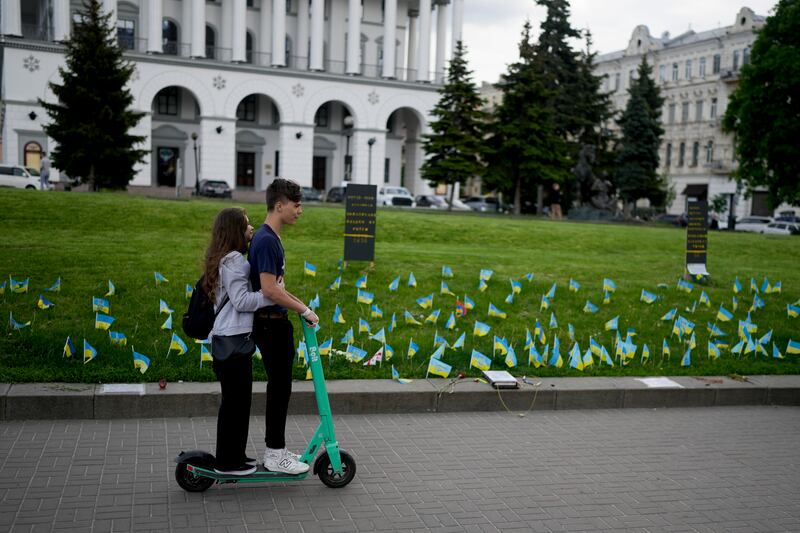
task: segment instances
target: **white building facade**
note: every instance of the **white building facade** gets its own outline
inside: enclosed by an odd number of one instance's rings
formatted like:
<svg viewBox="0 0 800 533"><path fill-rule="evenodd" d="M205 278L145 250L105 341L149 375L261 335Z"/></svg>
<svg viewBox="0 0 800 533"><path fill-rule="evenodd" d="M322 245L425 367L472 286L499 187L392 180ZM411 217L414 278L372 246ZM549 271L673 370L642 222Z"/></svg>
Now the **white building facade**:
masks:
<svg viewBox="0 0 800 533"><path fill-rule="evenodd" d="M292 178L302 185L325 191L344 182L404 185L417 195L431 191L418 172L423 159L421 136L429 130L430 117L453 45L461 36L465 0L102 0L104 12L111 13L121 47L136 70L130 84L134 109L146 114L132 133L146 137L145 148L150 151L131 184L146 186L194 186L196 180L222 179L234 188L264 190L275 177ZM56 101L47 83L60 81L57 68L64 65L63 45L81 8L81 0L2 0L0 16L0 52L2 56L2 161L37 168L42 151L51 151L55 144L41 129L49 119L36 100Z"/></svg>
<svg viewBox="0 0 800 533"><path fill-rule="evenodd" d="M751 9L744 7L739 10L732 25L698 33L691 30L672 38L667 32L659 38L653 37L646 26L636 26L626 49L598 56L596 62L596 73L604 77L603 90L610 93L613 108L621 113L627 103L629 87L636 74L643 55L647 56L656 82L665 100L662 117L665 132L660 151L660 172L666 174L677 196L667 211L676 214L685 213L687 199L702 199L710 201L722 195L727 197L737 192L737 185L730 175L737 165L731 136L722 132L721 123L730 96L736 88L741 67L749 62L751 48L757 32L765 23L765 17L756 15ZM767 192L755 192L749 199L739 194L736 206L736 216L774 214L767 206Z"/></svg>

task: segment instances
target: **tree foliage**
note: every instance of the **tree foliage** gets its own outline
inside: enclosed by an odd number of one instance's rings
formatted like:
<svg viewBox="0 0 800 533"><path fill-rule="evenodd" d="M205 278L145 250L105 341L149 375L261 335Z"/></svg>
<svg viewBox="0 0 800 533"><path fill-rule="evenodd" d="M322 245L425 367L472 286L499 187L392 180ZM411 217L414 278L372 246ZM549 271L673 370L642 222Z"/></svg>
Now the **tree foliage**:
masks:
<svg viewBox="0 0 800 533"><path fill-rule="evenodd" d="M625 109L618 121L621 131L621 137L618 147L617 156L616 185L621 198L625 201L627 206L641 198L648 198L652 204L661 205L665 197L663 179L658 175L659 157L659 148L664 131L660 119L663 102L659 89L652 78L652 69L644 55L638 69L638 75L629 89L629 98Z"/></svg>
<svg viewBox="0 0 800 533"><path fill-rule="evenodd" d="M466 50L462 42L458 40L452 59L449 64L447 80L439 92L440 98L431 113L435 119L430 124L433 133L424 135L424 149L427 157L421 168L422 176L434 184L463 184L468 178L483 174L484 166L480 155L484 153L483 129L487 118L482 110L483 102L472 79L472 73L468 68L466 57ZM449 209L451 209L455 186L451 187Z"/></svg>
<svg viewBox="0 0 800 533"><path fill-rule="evenodd" d="M52 152L53 165L73 178L79 178L97 190L102 187L116 189L125 188L134 176L134 165L141 161L147 152L135 147L145 141L145 137L132 135L129 132L145 114L130 110L133 98L126 86L135 68L123 59L122 51L117 43L115 29L110 27L110 14L102 15L99 0L87 0L79 21L75 22L72 36L66 43L66 68L58 68L62 83L49 83L50 88L58 99L57 103L40 102L52 121L43 129L58 145Z"/></svg>
<svg viewBox="0 0 800 533"><path fill-rule="evenodd" d="M723 120L723 128L734 135L734 149L739 162L734 176L750 190L762 186L768 187L770 206L777 207L782 201L800 207L800 0L782 0L759 33L752 48L751 63L742 67L738 86L731 96Z"/></svg>

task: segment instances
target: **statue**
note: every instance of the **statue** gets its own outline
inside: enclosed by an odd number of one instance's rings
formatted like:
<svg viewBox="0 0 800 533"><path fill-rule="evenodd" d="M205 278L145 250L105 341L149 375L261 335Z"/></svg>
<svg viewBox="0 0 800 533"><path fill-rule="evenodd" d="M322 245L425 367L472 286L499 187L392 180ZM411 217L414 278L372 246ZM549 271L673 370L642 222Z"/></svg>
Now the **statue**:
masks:
<svg viewBox="0 0 800 533"><path fill-rule="evenodd" d="M592 168L596 158L596 146L587 144L581 147L578 157L578 162L573 170L580 193L581 205L570 212L570 218L583 219L610 219L615 217L616 205L616 200L611 194L612 183L605 179L601 179L594 175Z"/></svg>

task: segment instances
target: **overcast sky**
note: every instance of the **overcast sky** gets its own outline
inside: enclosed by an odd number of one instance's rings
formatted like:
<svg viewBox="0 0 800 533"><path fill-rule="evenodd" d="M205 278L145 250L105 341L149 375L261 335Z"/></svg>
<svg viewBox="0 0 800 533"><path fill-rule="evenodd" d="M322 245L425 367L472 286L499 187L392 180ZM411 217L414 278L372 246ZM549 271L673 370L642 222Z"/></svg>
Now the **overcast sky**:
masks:
<svg viewBox="0 0 800 533"><path fill-rule="evenodd" d="M573 27L591 29L595 48L600 54L625 48L635 27L640 24L648 25L651 35L659 36L667 30L674 36L690 29L701 31L732 25L740 8L747 5L759 15L769 15L777 0L651 0L571 0L571 22ZM547 11L536 5L534 0L465 0L464 26L463 31L470 67L474 72L474 80L479 84L483 81L496 82L508 64L517 58L521 29L526 18L530 18L534 31L534 39L538 37L538 29Z"/></svg>

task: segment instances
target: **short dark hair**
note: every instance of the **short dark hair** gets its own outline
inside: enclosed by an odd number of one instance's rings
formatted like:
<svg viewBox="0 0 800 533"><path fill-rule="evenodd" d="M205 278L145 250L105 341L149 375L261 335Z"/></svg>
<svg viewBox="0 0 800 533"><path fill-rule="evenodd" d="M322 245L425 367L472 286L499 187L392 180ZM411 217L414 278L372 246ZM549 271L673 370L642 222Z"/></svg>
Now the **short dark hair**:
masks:
<svg viewBox="0 0 800 533"><path fill-rule="evenodd" d="M266 188L266 202L268 211L272 211L276 203L280 201L300 202L302 198L302 194L300 186L295 182L291 180L281 178L277 178Z"/></svg>

